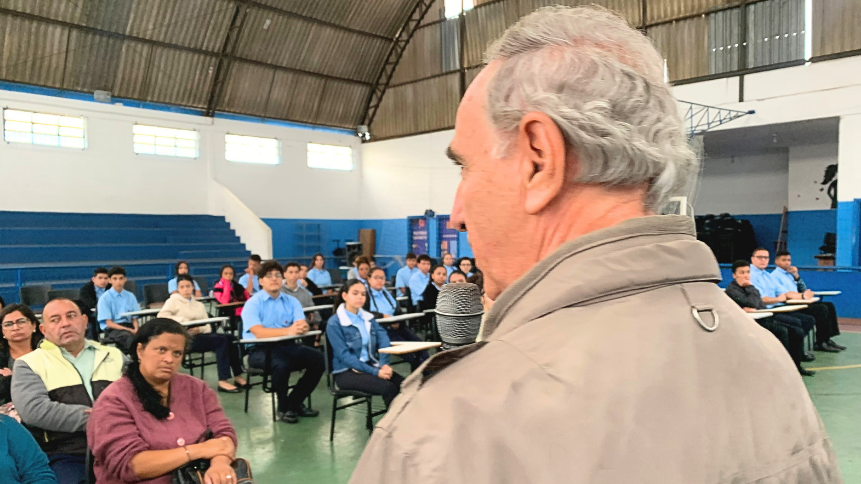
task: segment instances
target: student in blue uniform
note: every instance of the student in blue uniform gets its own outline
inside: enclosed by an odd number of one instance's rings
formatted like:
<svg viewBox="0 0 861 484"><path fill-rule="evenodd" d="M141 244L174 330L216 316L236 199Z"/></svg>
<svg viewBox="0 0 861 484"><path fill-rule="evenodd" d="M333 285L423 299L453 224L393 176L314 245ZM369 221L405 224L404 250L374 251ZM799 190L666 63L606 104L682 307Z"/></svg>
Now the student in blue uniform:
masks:
<svg viewBox="0 0 861 484"><path fill-rule="evenodd" d="M261 256L254 254L249 256L247 268L245 270L245 274L239 279L239 283L249 294L253 294L261 290L259 279L257 274L262 262Z"/></svg>
<svg viewBox="0 0 861 484"><path fill-rule="evenodd" d="M413 253L407 253L405 259L406 266L402 267L396 274L396 279L395 288L396 286L398 296L406 295L404 289L409 287L410 280L413 274L418 271L417 266L417 256Z"/></svg>
<svg viewBox="0 0 861 484"><path fill-rule="evenodd" d="M371 270L369 277L370 290L366 299L364 309L374 315L377 320L381 321L391 341L423 341L408 328L406 323L399 322L388 324L384 323L386 319L398 314L398 305L395 298L385 288L385 271L378 267ZM420 352L401 355L402 359L409 363L413 372L430 356L426 350Z"/></svg>
<svg viewBox="0 0 861 484"><path fill-rule="evenodd" d="M111 288L104 293L99 300L97 308L97 315L100 327L105 336L105 341L114 343L124 353L129 354L132 349L132 343L138 328L138 318L120 315L124 313L140 311L140 307L135 295L123 289L127 280L125 268L119 267L114 267L108 272Z"/></svg>
<svg viewBox="0 0 861 484"><path fill-rule="evenodd" d="M471 277L473 274L473 264L471 259L467 257L463 257L458 260L457 265L459 269L467 275L467 277Z"/></svg>
<svg viewBox="0 0 861 484"><path fill-rule="evenodd" d="M311 263L312 268L307 272L307 279L309 279L317 286L332 286L331 274L325 269L325 258L320 252L312 256Z"/></svg>
<svg viewBox="0 0 861 484"><path fill-rule="evenodd" d="M412 275L409 284L410 291L413 305L418 307L423 298L423 294L430 280L431 258L427 255L424 254L419 256L417 265L418 271Z"/></svg>
<svg viewBox="0 0 861 484"><path fill-rule="evenodd" d="M168 281L168 288L169 294L173 294L177 292L177 286L178 280L177 276L185 274L189 274L190 271L188 263L184 261L178 261L175 267L175 277ZM194 297L198 298L203 297L199 286L197 282L193 280L194 284Z"/></svg>
<svg viewBox="0 0 861 484"><path fill-rule="evenodd" d="M447 277L449 277L454 271L458 269L454 264L454 257L451 253L445 252L442 256L442 264L445 268L447 272Z"/></svg>

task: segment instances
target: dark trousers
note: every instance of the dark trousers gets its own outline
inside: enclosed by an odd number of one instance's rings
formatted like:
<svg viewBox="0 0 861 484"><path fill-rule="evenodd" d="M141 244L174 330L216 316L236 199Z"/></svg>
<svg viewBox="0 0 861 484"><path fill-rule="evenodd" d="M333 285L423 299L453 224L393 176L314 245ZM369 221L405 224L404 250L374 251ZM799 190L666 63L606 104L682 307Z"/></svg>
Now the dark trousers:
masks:
<svg viewBox="0 0 861 484"><path fill-rule="evenodd" d="M106 342L114 343L123 353L130 354L132 349L133 340L135 335L128 331L112 329L107 327L104 333Z"/></svg>
<svg viewBox="0 0 861 484"><path fill-rule="evenodd" d="M237 338L228 334L211 333L207 334L198 334L193 337L190 352L206 352L211 351L215 353L219 381L228 380L231 376L231 369L234 376L241 375L243 372L242 364L236 344Z"/></svg>
<svg viewBox="0 0 861 484"><path fill-rule="evenodd" d="M325 370L325 362L321 352L301 345L289 343L274 345L271 349L271 375L273 388L278 398L278 408L282 413L291 410L296 411L301 409L302 403L312 392L316 387ZM257 345L250 350L249 359L249 365L255 368L263 369L265 365L266 345ZM290 372L302 370L306 370L293 389L288 395Z"/></svg>
<svg viewBox="0 0 861 484"><path fill-rule="evenodd" d="M793 326L802 329L804 336L811 331L815 325L815 319L808 315L804 314L799 311L789 313L776 313L773 317L774 320L784 325Z"/></svg>
<svg viewBox="0 0 861 484"><path fill-rule="evenodd" d="M805 333L801 327L789 324L785 324L778 321L773 318L768 318L758 321L764 328L768 330L778 338L787 350L797 367L800 367L801 362L801 358L804 352L803 341Z"/></svg>
<svg viewBox="0 0 861 484"><path fill-rule="evenodd" d="M385 380L376 376L366 373L347 370L334 375L335 382L340 389L345 390L354 390L376 395L381 395L387 408L399 393L404 378L394 371L390 380Z"/></svg>
<svg viewBox="0 0 861 484"><path fill-rule="evenodd" d="M55 454L48 455L49 465L56 475L59 484L83 484L87 481L85 455Z"/></svg>
<svg viewBox="0 0 861 484"><path fill-rule="evenodd" d="M390 341L423 341L403 323L396 323L394 324L385 325ZM415 371L423 362L429 358L429 355L427 351L420 351L422 352L411 353L400 355L402 359L408 362L411 367L411 371ZM396 330L393 326L398 326Z"/></svg>
<svg viewBox="0 0 861 484"><path fill-rule="evenodd" d="M797 312L813 317L815 319L816 329L816 343L824 343L833 337L840 334L837 318L836 311L833 304L828 302L817 302L811 304L805 309Z"/></svg>

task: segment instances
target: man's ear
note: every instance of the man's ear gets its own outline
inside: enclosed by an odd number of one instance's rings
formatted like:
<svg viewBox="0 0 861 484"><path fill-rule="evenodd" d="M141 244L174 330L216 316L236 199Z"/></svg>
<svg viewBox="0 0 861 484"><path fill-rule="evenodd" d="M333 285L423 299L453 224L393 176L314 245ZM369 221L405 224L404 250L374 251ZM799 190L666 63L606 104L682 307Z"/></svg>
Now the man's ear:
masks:
<svg viewBox="0 0 861 484"><path fill-rule="evenodd" d="M548 206L561 192L566 179L566 145L564 137L555 122L544 113L530 112L522 118L519 126L517 140L517 152L519 153L521 181L525 192L525 211L530 214L537 214Z"/></svg>

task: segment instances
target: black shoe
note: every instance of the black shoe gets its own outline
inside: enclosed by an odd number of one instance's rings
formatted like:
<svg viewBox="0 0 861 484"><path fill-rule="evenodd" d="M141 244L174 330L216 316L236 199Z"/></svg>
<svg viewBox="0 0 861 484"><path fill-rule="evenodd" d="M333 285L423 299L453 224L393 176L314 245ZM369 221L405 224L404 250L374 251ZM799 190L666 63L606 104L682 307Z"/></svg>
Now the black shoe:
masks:
<svg viewBox="0 0 861 484"><path fill-rule="evenodd" d="M296 413L292 411L285 412L277 412L278 419L282 421L287 423L292 424L298 423L299 419Z"/></svg>
<svg viewBox="0 0 861 484"><path fill-rule="evenodd" d="M311 409L303 405L300 410L293 412L297 415L303 417L316 417L320 414L318 410Z"/></svg>
<svg viewBox="0 0 861 484"><path fill-rule="evenodd" d="M840 350L834 347L832 347L826 343L816 343L814 346L814 350L819 351L833 353L838 353L841 351Z"/></svg>
<svg viewBox="0 0 861 484"><path fill-rule="evenodd" d="M847 347L840 345L836 343L832 340L828 340L827 344L830 345L830 346L842 351L847 349Z"/></svg>
<svg viewBox="0 0 861 484"><path fill-rule="evenodd" d="M805 368L799 366L798 371L799 369L799 373L803 376L813 376L815 375L815 371L804 369Z"/></svg>
<svg viewBox="0 0 861 484"><path fill-rule="evenodd" d="M231 394L239 393L241 392L240 388L236 387L238 388L230 389L224 388L219 385L217 389L218 392L227 393L233 393Z"/></svg>
<svg viewBox="0 0 861 484"><path fill-rule="evenodd" d="M801 361L806 362L812 362L816 360L815 355L814 355L810 353L806 353L801 357Z"/></svg>

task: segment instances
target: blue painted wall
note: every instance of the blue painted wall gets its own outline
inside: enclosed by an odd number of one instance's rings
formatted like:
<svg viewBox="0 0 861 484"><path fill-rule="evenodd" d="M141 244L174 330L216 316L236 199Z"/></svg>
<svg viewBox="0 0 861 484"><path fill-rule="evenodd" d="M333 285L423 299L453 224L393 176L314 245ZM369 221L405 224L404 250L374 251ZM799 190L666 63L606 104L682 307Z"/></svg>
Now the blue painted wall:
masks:
<svg viewBox="0 0 861 484"><path fill-rule="evenodd" d="M813 257L820 253L819 248L823 243L825 232L837 232L838 210L812 210L810 211L794 211L788 213L788 249L792 254L795 265L817 265L817 260ZM749 220L753 228L758 246L764 247L773 252L780 229L781 214L733 214L735 218ZM855 263L845 265L858 265L856 259ZM856 223L855 230L859 229Z"/></svg>

